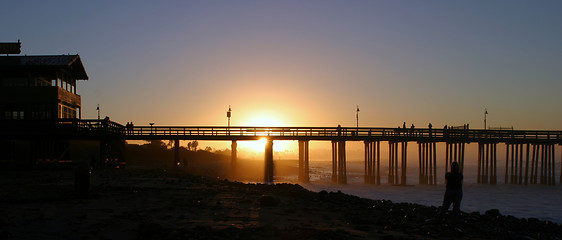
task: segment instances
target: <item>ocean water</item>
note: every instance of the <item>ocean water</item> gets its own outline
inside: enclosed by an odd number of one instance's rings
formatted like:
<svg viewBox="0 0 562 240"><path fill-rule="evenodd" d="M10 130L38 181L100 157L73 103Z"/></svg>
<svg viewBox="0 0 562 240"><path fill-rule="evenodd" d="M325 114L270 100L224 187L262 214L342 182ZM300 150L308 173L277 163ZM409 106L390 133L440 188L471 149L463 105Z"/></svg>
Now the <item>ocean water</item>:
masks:
<svg viewBox="0 0 562 240"><path fill-rule="evenodd" d="M490 209L498 209L502 215L510 215L520 218L536 218L562 224L562 184L558 183L559 175L557 175L557 185L551 186L536 184L530 185L513 185L504 183L504 174L505 168L498 167L498 185L476 184L476 170L470 166L465 166L463 188L463 198L461 204L461 210L465 212L478 212L483 213ZM359 161L348 161L347 166L348 184L331 184L331 161L310 162L310 174L311 184L300 184L309 190L317 192L324 190L329 191L341 191L348 194L371 199L384 199L399 202L417 203L428 206L441 206L445 189L444 172L444 165L437 169L437 185L418 185L418 175L416 165L408 169L408 186L392 186L387 184L385 167L381 168L381 185L375 185L365 184L363 176L364 163ZM275 177L277 182L296 182L297 175ZM557 169L561 167L557 163Z"/></svg>

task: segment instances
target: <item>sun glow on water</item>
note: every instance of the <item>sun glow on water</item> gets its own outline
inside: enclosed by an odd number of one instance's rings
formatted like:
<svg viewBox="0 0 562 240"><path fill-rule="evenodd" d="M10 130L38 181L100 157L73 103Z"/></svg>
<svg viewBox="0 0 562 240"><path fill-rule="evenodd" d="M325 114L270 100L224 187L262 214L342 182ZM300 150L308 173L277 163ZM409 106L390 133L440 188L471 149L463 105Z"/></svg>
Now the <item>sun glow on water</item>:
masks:
<svg viewBox="0 0 562 240"><path fill-rule="evenodd" d="M238 141L238 148L241 150L245 150L250 151L256 153L261 153L265 151L265 147L268 140L264 137L256 141ZM291 153L295 152L297 145L295 141L273 141L273 151L276 152Z"/></svg>

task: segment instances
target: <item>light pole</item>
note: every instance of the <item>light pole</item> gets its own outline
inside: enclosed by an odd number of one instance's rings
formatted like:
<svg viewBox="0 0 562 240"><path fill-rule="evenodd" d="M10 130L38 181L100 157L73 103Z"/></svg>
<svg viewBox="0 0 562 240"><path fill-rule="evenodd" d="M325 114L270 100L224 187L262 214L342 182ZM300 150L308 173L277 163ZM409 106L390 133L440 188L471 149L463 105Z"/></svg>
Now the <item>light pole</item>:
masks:
<svg viewBox="0 0 562 240"><path fill-rule="evenodd" d="M358 115L360 111L359 107L357 104L356 115L356 121L357 131L358 129Z"/></svg>
<svg viewBox="0 0 562 240"><path fill-rule="evenodd" d="M227 112L228 126L229 129L230 127L230 121L231 115L232 109L231 111L231 107L230 104Z"/></svg>
<svg viewBox="0 0 562 240"><path fill-rule="evenodd" d="M485 127L484 128L486 131L487 127L487 117L488 111L487 113L487 108L485 108L484 121Z"/></svg>

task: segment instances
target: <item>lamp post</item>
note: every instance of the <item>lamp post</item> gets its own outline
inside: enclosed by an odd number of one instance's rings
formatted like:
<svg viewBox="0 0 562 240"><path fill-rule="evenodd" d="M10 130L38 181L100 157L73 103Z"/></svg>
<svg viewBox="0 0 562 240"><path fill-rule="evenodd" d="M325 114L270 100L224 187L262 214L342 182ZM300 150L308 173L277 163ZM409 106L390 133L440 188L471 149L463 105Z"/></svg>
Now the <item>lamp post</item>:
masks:
<svg viewBox="0 0 562 240"><path fill-rule="evenodd" d="M488 111L487 113L487 108L485 108L484 121L485 126L484 127L485 131L487 128L487 117Z"/></svg>
<svg viewBox="0 0 562 240"><path fill-rule="evenodd" d="M232 109L231 111L231 107L230 104L227 112L228 126L227 130L228 128L228 135L230 135L230 121L231 115Z"/></svg>
<svg viewBox="0 0 562 240"><path fill-rule="evenodd" d="M358 115L360 111L359 107L357 104L356 115L356 121L357 131L358 129Z"/></svg>
<svg viewBox="0 0 562 240"><path fill-rule="evenodd" d="M229 129L230 127L230 121L231 115L232 109L231 111L231 107L230 104L227 112L228 126Z"/></svg>

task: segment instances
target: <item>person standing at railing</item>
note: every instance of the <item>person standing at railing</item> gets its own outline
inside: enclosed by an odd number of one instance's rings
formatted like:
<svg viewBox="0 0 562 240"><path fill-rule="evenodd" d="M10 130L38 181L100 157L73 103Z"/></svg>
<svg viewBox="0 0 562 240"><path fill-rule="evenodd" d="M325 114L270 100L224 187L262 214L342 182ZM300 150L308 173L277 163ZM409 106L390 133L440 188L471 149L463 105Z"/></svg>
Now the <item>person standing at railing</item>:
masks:
<svg viewBox="0 0 562 240"><path fill-rule="evenodd" d="M107 133L108 129L108 128L110 120L108 116L106 116L103 120L102 124L104 129L104 131L106 131Z"/></svg>
<svg viewBox="0 0 562 240"><path fill-rule="evenodd" d="M432 137L432 125L430 122L428 125L429 133L429 137Z"/></svg>
<svg viewBox="0 0 562 240"><path fill-rule="evenodd" d="M337 132L338 136L341 136L341 125L338 125L337 128Z"/></svg>

